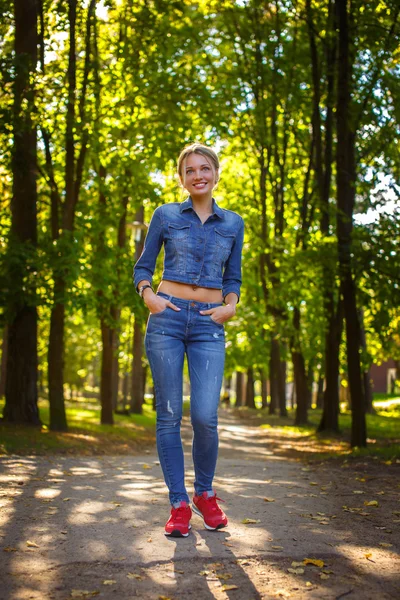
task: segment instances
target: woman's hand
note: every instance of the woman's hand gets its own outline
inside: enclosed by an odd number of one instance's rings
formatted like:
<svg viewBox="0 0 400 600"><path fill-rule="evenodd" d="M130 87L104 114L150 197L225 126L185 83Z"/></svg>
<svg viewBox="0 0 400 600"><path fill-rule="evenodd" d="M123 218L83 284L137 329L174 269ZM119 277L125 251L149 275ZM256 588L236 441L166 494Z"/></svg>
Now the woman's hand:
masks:
<svg viewBox="0 0 400 600"><path fill-rule="evenodd" d="M167 307L169 307L176 311L182 310L170 301L165 298L158 296L150 289L144 290L143 299L151 314L156 314L162 312Z"/></svg>
<svg viewBox="0 0 400 600"><path fill-rule="evenodd" d="M236 314L236 309L235 305L227 304L225 306L221 306L213 308L207 310L199 311L201 315L211 315L211 319L216 322L222 324L228 320Z"/></svg>

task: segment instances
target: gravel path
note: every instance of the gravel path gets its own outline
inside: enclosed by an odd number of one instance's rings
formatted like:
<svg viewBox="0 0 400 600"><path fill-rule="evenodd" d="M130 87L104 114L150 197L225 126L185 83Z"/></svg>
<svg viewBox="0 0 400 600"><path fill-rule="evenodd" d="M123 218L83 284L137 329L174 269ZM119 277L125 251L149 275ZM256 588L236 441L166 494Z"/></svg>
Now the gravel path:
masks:
<svg viewBox="0 0 400 600"><path fill-rule="evenodd" d="M191 535L186 539L170 539L163 536L163 526L170 510L157 456L152 450L138 456L70 457L1 457L0 462L0 598L9 600L86 598L95 597L119 600L136 597L150 599L248 599L265 598L386 600L400 597L400 495L399 466L368 460L308 464L275 453L273 434L237 421L227 413L222 413L220 424L221 449L215 486L229 518L229 528L218 532L204 530L201 519L193 515ZM193 477L190 449L190 428L185 422L185 449L187 453L187 484L190 491Z"/></svg>

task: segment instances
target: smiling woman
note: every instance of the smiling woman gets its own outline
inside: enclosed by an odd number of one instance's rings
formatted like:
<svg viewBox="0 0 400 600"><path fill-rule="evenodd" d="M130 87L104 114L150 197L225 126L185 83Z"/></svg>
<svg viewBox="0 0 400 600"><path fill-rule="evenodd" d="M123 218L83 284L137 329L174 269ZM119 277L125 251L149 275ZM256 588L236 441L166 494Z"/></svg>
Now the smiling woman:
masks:
<svg viewBox="0 0 400 600"><path fill-rule="evenodd" d="M227 517L218 505L216 495L212 487L218 452L217 413L223 376L225 355L224 323L235 315L241 287L241 256L244 228L243 220L237 213L219 208L212 194L219 177L219 162L215 151L201 144L192 144L184 149L179 156L177 169L182 186L190 195L184 202L162 205L155 210L150 224L143 251L134 268L135 286L150 311L147 327L145 345L154 381L157 415L157 446L171 505L171 515L165 527L165 534L176 537L189 536L191 512L184 480L184 461L180 430L182 414L182 386L184 355L187 355L191 388L191 417L194 434L193 443L193 457L195 473L193 510L203 518L205 527L214 530L227 526ZM163 244L165 248L164 271L157 293L153 292L151 285L156 260Z"/></svg>

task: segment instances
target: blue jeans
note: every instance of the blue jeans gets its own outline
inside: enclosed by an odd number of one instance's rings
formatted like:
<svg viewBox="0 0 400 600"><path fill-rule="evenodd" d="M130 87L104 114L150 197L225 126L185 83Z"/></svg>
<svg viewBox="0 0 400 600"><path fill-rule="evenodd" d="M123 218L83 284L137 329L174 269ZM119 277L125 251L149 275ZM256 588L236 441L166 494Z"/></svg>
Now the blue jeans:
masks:
<svg viewBox="0 0 400 600"><path fill-rule="evenodd" d="M224 368L225 351L224 326L213 321L210 315L202 315L198 312L222 305L219 303L204 303L178 298L159 292L158 295L168 299L181 309L179 313L168 307L160 313L151 314L148 320L145 341L146 352L152 372L156 399L157 425L156 431L158 452L171 504L184 500L189 502L184 480L184 457L180 431L183 401L183 368L185 351L187 356L191 388L190 403L190 410L193 433L192 451L195 475L194 487L196 494L212 491L212 486L218 451L217 413Z"/></svg>

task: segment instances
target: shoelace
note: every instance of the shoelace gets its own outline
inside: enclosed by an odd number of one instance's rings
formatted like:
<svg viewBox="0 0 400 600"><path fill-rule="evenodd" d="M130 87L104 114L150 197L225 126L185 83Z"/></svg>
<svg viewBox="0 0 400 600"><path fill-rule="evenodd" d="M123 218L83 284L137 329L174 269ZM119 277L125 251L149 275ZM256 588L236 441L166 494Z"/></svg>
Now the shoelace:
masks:
<svg viewBox="0 0 400 600"><path fill-rule="evenodd" d="M211 509L215 511L219 511L222 512L221 510L216 503L217 500L224 503L225 501L215 495L214 496L208 497L207 500L212 502L212 506Z"/></svg>
<svg viewBox="0 0 400 600"><path fill-rule="evenodd" d="M177 508L173 508L173 516L174 520L179 520L184 518L184 513L187 512L189 507L187 506L181 506Z"/></svg>

